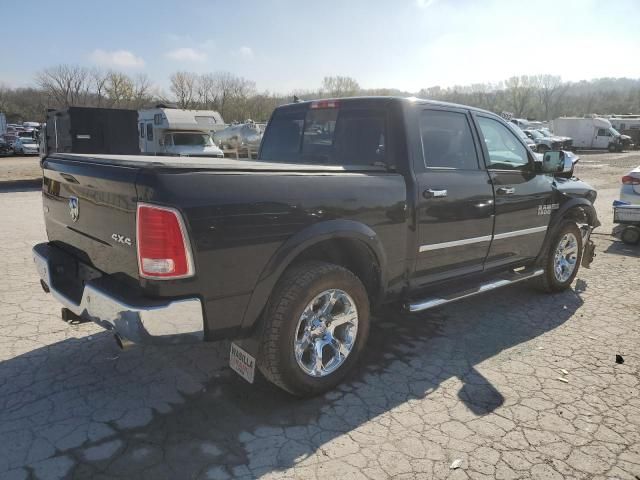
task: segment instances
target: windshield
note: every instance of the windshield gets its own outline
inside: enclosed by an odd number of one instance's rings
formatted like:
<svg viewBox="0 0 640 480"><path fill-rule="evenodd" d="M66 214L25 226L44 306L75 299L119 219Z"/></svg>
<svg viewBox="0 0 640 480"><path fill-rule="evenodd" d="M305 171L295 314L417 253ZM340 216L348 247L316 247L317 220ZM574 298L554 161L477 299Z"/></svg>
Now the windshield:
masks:
<svg viewBox="0 0 640 480"><path fill-rule="evenodd" d="M547 128L543 128L538 130L545 136L549 137L553 136L552 132L548 129Z"/></svg>
<svg viewBox="0 0 640 480"><path fill-rule="evenodd" d="M34 139L32 138L21 138L21 142L24 144L34 144L36 143Z"/></svg>
<svg viewBox="0 0 640 480"><path fill-rule="evenodd" d="M191 133L173 133L173 141L175 146L213 146L213 142L209 134Z"/></svg>
<svg viewBox="0 0 640 480"><path fill-rule="evenodd" d="M539 132L535 130L529 130L529 133L535 138L533 139L538 139L543 138L543 135Z"/></svg>
<svg viewBox="0 0 640 480"><path fill-rule="evenodd" d="M615 128L611 127L609 130L612 135L615 136L619 136L621 135Z"/></svg>

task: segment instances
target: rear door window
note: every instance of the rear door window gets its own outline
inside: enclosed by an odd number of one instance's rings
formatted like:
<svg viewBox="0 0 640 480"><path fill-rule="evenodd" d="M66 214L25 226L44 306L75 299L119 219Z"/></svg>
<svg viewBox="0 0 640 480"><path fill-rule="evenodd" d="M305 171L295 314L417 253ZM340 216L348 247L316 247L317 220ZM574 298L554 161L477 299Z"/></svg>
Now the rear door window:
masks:
<svg viewBox="0 0 640 480"><path fill-rule="evenodd" d="M381 110L365 109L311 108L307 110L292 111L280 110L275 113L265 133L261 151L261 160L276 162L290 162L323 165L375 165L385 161L386 153L386 131L385 112Z"/></svg>
<svg viewBox="0 0 640 480"><path fill-rule="evenodd" d="M479 166L478 159L470 126L466 114L459 112L432 110L422 110L420 125L425 165L430 168L470 169L477 170Z"/></svg>

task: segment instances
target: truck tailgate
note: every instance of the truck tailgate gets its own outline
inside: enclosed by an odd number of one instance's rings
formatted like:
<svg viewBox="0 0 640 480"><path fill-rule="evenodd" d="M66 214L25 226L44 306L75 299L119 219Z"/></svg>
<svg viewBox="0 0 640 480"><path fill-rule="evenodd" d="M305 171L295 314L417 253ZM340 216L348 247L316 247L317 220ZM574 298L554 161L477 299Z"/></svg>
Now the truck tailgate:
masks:
<svg viewBox="0 0 640 480"><path fill-rule="evenodd" d="M135 183L139 168L114 164L94 163L85 159L72 160L68 159L46 158L43 163L43 203L45 223L49 241L86 263L107 274L119 274L137 281L138 271L136 248L136 187Z"/></svg>

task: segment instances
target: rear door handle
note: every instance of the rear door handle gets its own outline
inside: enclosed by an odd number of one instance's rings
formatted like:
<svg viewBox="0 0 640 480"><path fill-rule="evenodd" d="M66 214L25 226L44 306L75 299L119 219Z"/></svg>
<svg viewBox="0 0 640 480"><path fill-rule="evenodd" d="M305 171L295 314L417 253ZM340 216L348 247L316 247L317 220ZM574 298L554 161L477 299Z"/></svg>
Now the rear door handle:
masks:
<svg viewBox="0 0 640 480"><path fill-rule="evenodd" d="M448 193L446 189L428 189L423 192L423 196L426 198L446 197Z"/></svg>
<svg viewBox="0 0 640 480"><path fill-rule="evenodd" d="M515 188L511 187L500 187L497 189L497 193L503 195L513 195L515 192Z"/></svg>

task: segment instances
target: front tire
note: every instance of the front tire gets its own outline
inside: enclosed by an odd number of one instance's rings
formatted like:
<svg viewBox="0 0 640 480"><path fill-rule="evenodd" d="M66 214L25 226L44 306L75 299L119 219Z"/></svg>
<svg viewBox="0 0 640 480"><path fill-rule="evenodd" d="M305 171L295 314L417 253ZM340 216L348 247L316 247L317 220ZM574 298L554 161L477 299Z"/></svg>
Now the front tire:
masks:
<svg viewBox="0 0 640 480"><path fill-rule="evenodd" d="M543 260L544 274L538 278L538 287L542 290L550 293L563 291L569 288L578 272L583 253L582 236L581 232L577 224L571 221L566 221L560 227L555 234L547 252L546 258Z"/></svg>
<svg viewBox="0 0 640 480"><path fill-rule="evenodd" d="M260 352L259 369L268 380L283 389L297 396L314 396L334 388L353 370L365 346L369 330L369 299L362 282L350 271L340 266L322 262L306 262L293 267L286 272L276 287L265 312L262 341Z"/></svg>

